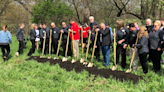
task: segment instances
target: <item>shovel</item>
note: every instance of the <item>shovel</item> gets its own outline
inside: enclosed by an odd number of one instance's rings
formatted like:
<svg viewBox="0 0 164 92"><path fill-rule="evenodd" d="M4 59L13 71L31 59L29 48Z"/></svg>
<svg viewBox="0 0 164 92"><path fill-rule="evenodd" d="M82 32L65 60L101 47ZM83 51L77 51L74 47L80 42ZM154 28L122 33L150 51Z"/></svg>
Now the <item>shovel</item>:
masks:
<svg viewBox="0 0 164 92"><path fill-rule="evenodd" d="M97 38L98 32L96 32L96 34L94 44L93 48L91 61L88 65L88 67L93 67L94 63L93 65L93 60L95 49Z"/></svg>
<svg viewBox="0 0 164 92"><path fill-rule="evenodd" d="M59 42L57 50L56 57L53 59L58 59L58 55L60 47L62 36L63 32L62 34L61 32Z"/></svg>
<svg viewBox="0 0 164 92"><path fill-rule="evenodd" d="M68 60L67 55L68 50L69 40L70 32L68 31L67 44L66 46L65 57L63 57L62 61L64 62Z"/></svg>
<svg viewBox="0 0 164 92"><path fill-rule="evenodd" d="M134 60L134 57L136 48L135 46L133 52L130 65L130 69L129 69L124 73L129 73L133 70L131 68L133 60ZM135 44L139 43L138 42L138 34L137 37Z"/></svg>
<svg viewBox="0 0 164 92"><path fill-rule="evenodd" d="M84 58L84 54L83 56L84 51L83 46L83 28L81 28L81 41L82 53L82 57L80 61L80 63L83 63L85 59Z"/></svg>
<svg viewBox="0 0 164 92"><path fill-rule="evenodd" d="M113 66L112 71L113 71L117 70L116 57L116 37L114 37L114 62L115 66ZM114 35L115 33L115 28L114 30Z"/></svg>
<svg viewBox="0 0 164 92"><path fill-rule="evenodd" d="M88 41L86 54L86 59L85 57L86 62L83 63L83 65L87 65L88 64L87 60L88 54L90 43L91 33L89 33L89 36Z"/></svg>
<svg viewBox="0 0 164 92"><path fill-rule="evenodd" d="M51 48L52 36L52 30L51 28L50 32L49 45L49 55L48 59L51 59Z"/></svg>
<svg viewBox="0 0 164 92"><path fill-rule="evenodd" d="M75 57L74 44L74 34L72 29L72 43L73 55L72 63L75 63L76 61Z"/></svg>
<svg viewBox="0 0 164 92"><path fill-rule="evenodd" d="M45 57L44 54L45 47L46 37L46 33L45 31L44 38L45 38L43 44L42 52L42 56L40 56L40 58L44 58Z"/></svg>

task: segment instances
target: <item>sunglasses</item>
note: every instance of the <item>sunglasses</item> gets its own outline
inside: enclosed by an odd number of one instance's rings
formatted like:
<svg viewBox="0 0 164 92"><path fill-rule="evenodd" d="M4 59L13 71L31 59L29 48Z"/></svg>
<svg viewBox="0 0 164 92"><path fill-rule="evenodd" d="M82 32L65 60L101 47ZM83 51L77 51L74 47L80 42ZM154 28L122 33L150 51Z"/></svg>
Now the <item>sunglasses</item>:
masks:
<svg viewBox="0 0 164 92"><path fill-rule="evenodd" d="M154 25L154 27L157 27L159 25Z"/></svg>

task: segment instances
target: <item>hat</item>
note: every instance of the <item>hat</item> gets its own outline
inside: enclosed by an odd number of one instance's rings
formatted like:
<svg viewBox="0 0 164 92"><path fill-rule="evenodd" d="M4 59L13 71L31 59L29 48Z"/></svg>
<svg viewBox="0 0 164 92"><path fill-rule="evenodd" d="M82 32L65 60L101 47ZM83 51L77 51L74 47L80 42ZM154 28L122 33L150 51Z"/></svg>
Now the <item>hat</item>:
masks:
<svg viewBox="0 0 164 92"><path fill-rule="evenodd" d="M107 23L104 25L108 26L111 24Z"/></svg>

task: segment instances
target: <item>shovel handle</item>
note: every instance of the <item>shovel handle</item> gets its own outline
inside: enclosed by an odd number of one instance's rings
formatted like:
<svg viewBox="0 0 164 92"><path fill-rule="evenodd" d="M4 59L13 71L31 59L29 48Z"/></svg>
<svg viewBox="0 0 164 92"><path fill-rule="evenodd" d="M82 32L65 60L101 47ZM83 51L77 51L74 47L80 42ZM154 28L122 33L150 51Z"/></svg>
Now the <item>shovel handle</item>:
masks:
<svg viewBox="0 0 164 92"><path fill-rule="evenodd" d="M60 47L62 35L64 33L61 33L60 36L60 38L57 51L56 56L56 60L58 57L58 55Z"/></svg>
<svg viewBox="0 0 164 92"><path fill-rule="evenodd" d="M91 63L93 63L93 59L95 50L96 42L97 42L97 38L98 32L96 32L96 34L94 44L92 54Z"/></svg>
<svg viewBox="0 0 164 92"><path fill-rule="evenodd" d="M89 37L87 47L86 55L86 59L87 61L88 54L90 43L91 33L89 33Z"/></svg>
<svg viewBox="0 0 164 92"><path fill-rule="evenodd" d="M83 55L84 51L83 46L83 28L81 28L81 41L82 53L82 59L84 56Z"/></svg>
<svg viewBox="0 0 164 92"><path fill-rule="evenodd" d="M70 32L68 31L67 43L66 47L65 56L66 58L67 56L68 49L69 41Z"/></svg>
<svg viewBox="0 0 164 92"><path fill-rule="evenodd" d="M52 30L51 28L50 32L49 45L49 56L51 56L51 42L52 36L51 38L52 34Z"/></svg>
<svg viewBox="0 0 164 92"><path fill-rule="evenodd" d="M130 69L131 69L132 63L133 62L135 53L136 48L135 46L133 52L130 65ZM137 37L135 44L139 43L138 42L138 34Z"/></svg>
<svg viewBox="0 0 164 92"><path fill-rule="evenodd" d="M73 55L75 59L75 55L74 46L74 34L72 29L72 43Z"/></svg>
<svg viewBox="0 0 164 92"><path fill-rule="evenodd" d="M114 37L114 62L115 66L117 66L116 63L116 37ZM115 33L115 27L114 29L114 35Z"/></svg>
<svg viewBox="0 0 164 92"><path fill-rule="evenodd" d="M42 53L42 57L44 54L45 45L46 39L46 33L45 31L44 36L45 38L43 44Z"/></svg>

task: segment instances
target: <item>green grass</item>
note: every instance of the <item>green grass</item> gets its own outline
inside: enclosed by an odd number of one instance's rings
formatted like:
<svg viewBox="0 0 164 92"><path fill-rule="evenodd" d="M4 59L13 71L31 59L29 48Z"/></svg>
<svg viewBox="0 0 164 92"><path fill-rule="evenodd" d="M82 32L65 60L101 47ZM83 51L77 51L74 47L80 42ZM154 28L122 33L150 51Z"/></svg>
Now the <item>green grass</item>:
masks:
<svg viewBox="0 0 164 92"><path fill-rule="evenodd" d="M142 80L140 80L137 84L133 84L131 81L127 81L121 82L112 78L112 76L108 79L103 78L101 77L97 77L94 82L93 79L94 79L94 75L93 75L89 77L89 75L87 71L83 71L83 72L77 74L74 70L70 72L68 72L64 69L60 68L58 64L53 66L51 66L48 62L43 64L33 60L26 62L28 61L24 60L28 58L27 54L30 48L30 41L28 42L27 47L28 48L24 49L24 53L19 56L21 57L16 57L15 54L18 48L18 42L17 42L15 37L13 37L13 43L11 44L11 48L10 59L4 63L2 58L0 58L0 92L30 92L28 91L35 92L66 92L64 91L71 92L96 92L94 91L101 92L152 92L156 92L158 91L163 92L164 90L164 78L163 69L158 73L157 74L152 71L151 72L152 64L153 63L149 63L149 73L145 76L143 76L142 69L139 70L141 71L133 71L132 73L143 77L146 81ZM101 60L102 62L98 63L95 59L94 65L100 68L106 68L102 66L104 65L103 64L102 54L101 56ZM127 59L128 65L126 69L122 70L120 66L118 66L118 70L125 71L127 70L130 62L130 59L128 55ZM110 67L106 67L108 68L112 68L113 64L113 54L112 52L111 57ZM32 55L37 56L42 55L37 51ZM89 55L89 59L87 60L90 60L91 55ZM0 56L2 56L1 52ZM62 58L62 56L59 57ZM62 48L61 51L62 53ZM53 57L55 56L54 54Z"/></svg>

